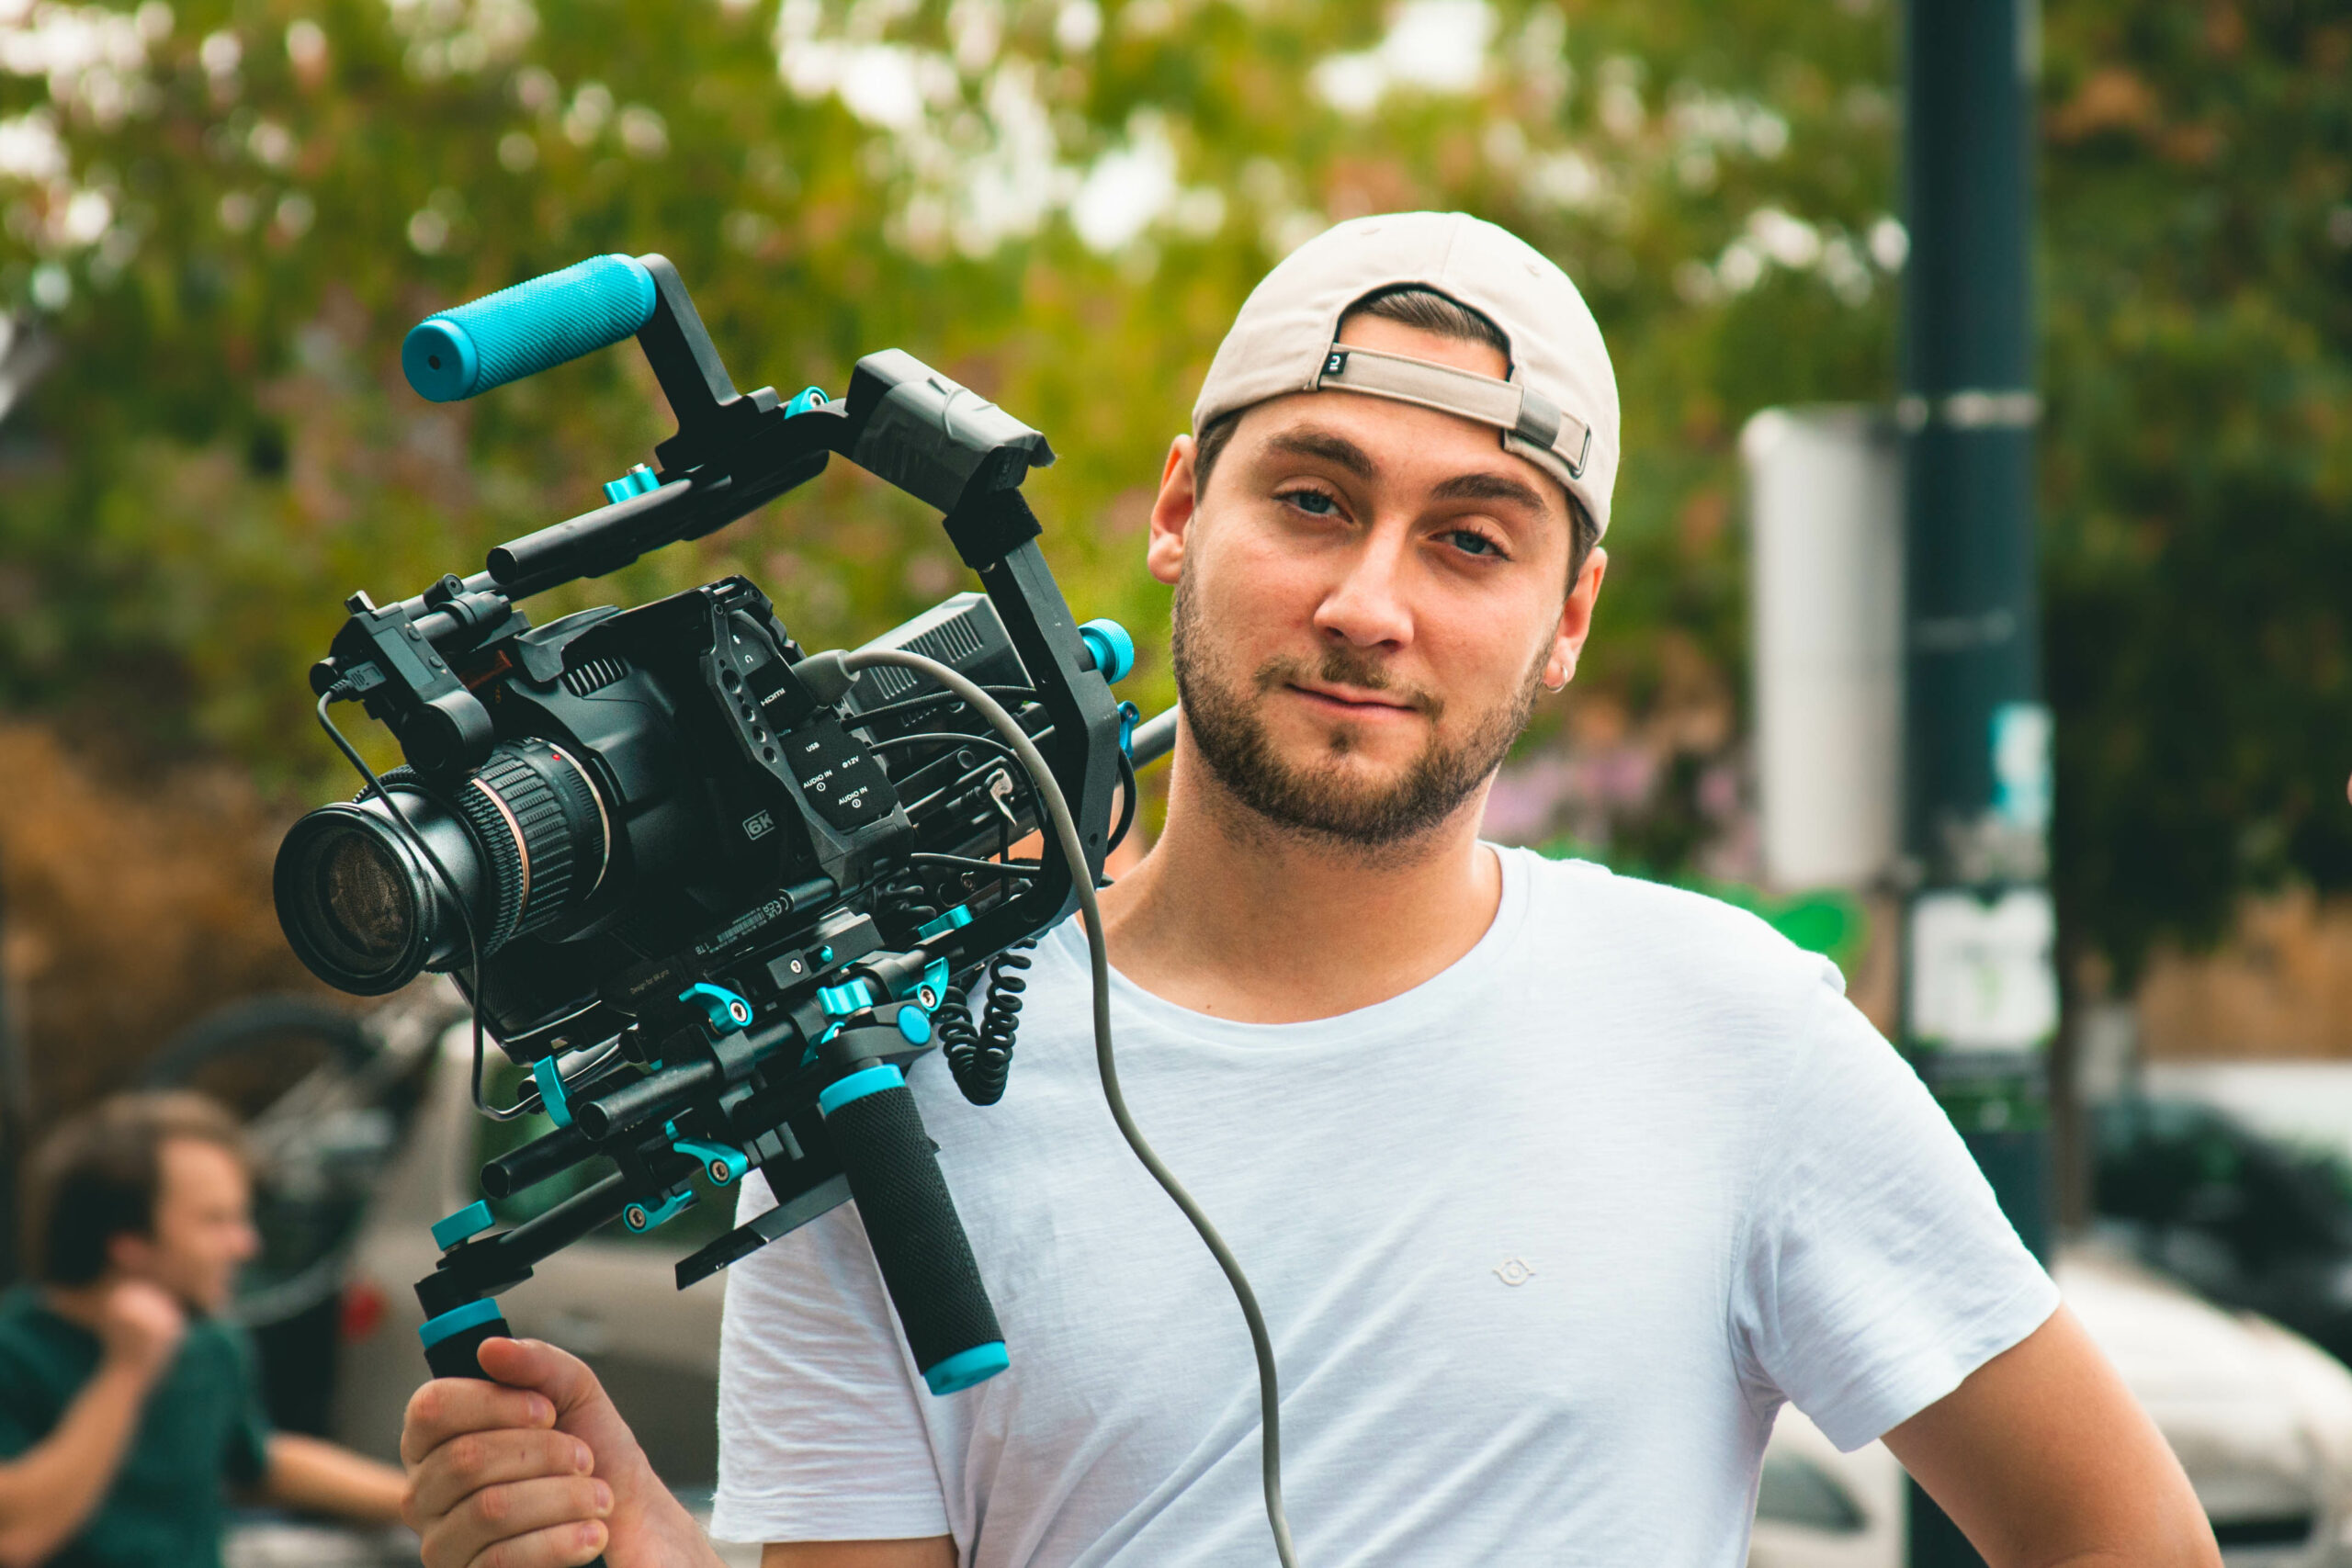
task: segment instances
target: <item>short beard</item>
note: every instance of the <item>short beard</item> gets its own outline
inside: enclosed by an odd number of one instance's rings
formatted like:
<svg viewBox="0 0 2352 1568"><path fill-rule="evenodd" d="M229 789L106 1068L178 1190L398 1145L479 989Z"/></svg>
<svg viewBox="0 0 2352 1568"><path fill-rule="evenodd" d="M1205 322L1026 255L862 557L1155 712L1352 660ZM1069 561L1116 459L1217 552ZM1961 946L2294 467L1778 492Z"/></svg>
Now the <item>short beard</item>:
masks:
<svg viewBox="0 0 2352 1568"><path fill-rule="evenodd" d="M1243 681L1221 667L1209 652L1190 571L1176 584L1171 616L1171 659L1185 722L1205 764L1233 798L1266 825L1331 846L1380 855L1422 840L1456 814L1498 770L1532 714L1548 646L1510 698L1495 706L1460 743L1448 747L1435 733L1396 782L1384 787L1351 784L1337 767L1293 767L1278 756L1258 712L1263 695L1309 674L1326 683L1377 691L1399 691L1379 661L1343 643L1328 648L1317 670L1299 660L1272 659ZM1401 692L1435 726L1443 710L1443 700L1429 693ZM1335 763L1355 749L1353 727L1343 725L1330 738L1329 754Z"/></svg>

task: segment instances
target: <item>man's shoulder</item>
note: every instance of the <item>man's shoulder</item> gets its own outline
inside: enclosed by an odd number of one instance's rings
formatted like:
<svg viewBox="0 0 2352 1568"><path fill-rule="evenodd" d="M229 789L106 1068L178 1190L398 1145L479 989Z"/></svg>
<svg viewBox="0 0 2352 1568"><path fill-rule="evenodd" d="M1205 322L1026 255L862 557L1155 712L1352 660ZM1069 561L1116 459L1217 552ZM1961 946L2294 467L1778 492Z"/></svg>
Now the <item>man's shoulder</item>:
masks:
<svg viewBox="0 0 2352 1568"><path fill-rule="evenodd" d="M1691 964L1748 977L1790 976L1842 983L1833 964L1798 946L1752 911L1709 894L1614 872L1591 861L1551 858L1525 849L1502 852L1518 857L1531 886L1531 902L1537 918L1554 936L1571 933L1581 943L1623 954L1635 968L1674 970Z"/></svg>

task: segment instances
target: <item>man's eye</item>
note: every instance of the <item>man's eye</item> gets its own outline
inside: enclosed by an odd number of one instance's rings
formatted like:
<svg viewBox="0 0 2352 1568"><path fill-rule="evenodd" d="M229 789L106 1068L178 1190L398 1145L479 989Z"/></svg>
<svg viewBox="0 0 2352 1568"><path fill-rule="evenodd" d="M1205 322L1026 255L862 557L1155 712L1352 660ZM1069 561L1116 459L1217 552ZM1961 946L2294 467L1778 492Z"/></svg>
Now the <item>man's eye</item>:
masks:
<svg viewBox="0 0 2352 1568"><path fill-rule="evenodd" d="M1475 556L1499 557L1501 553L1499 547L1487 536L1471 530L1454 530L1448 535L1448 541L1459 549Z"/></svg>
<svg viewBox="0 0 2352 1568"><path fill-rule="evenodd" d="M1312 515L1324 516L1331 515L1336 510L1336 499L1323 491L1304 489L1281 493L1277 499L1287 502Z"/></svg>

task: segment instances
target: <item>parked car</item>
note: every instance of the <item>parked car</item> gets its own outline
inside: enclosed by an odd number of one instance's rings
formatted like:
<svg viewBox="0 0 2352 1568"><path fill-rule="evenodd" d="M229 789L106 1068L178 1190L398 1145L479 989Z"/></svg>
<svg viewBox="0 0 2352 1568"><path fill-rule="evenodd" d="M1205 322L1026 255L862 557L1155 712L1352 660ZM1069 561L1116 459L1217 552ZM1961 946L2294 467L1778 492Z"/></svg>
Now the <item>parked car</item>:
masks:
<svg viewBox="0 0 2352 1568"><path fill-rule="evenodd" d="M2093 1244L2062 1252L2054 1271L2065 1299L2152 1415L2181 1461L2213 1525L2229 1568L2346 1568L2352 1563L2352 1371L2301 1338L2253 1314L2222 1310L2128 1258ZM1905 1562L1905 1483L1898 1462L1880 1442L1843 1455L1800 1413L1784 1408L1767 1449L1749 1568L1900 1568Z"/></svg>
<svg viewBox="0 0 2352 1568"><path fill-rule="evenodd" d="M2142 1097L2099 1108L2094 1203L2099 1233L2109 1243L2221 1305L2259 1312L2313 1341L2339 1359L2352 1362L2352 1168L2341 1152L2308 1136L2283 1136L2257 1126L2238 1111L2184 1099Z"/></svg>

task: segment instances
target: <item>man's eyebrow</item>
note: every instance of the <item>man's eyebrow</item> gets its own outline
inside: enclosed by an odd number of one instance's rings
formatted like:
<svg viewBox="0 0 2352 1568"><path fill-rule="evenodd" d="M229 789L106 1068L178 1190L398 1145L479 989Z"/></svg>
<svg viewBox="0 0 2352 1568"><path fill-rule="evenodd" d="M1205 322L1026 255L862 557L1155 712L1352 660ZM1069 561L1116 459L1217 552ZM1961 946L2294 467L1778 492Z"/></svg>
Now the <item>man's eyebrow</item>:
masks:
<svg viewBox="0 0 2352 1568"><path fill-rule="evenodd" d="M1541 516L1548 513L1551 509L1545 497L1533 487L1511 476L1485 471L1463 474L1441 482L1431 492L1437 498L1450 500L1492 501L1511 502Z"/></svg>
<svg viewBox="0 0 2352 1568"><path fill-rule="evenodd" d="M1269 448L1289 455L1329 461L1359 479L1368 480L1374 477L1374 462L1365 450L1349 438L1327 430L1307 427L1290 430L1269 439Z"/></svg>

